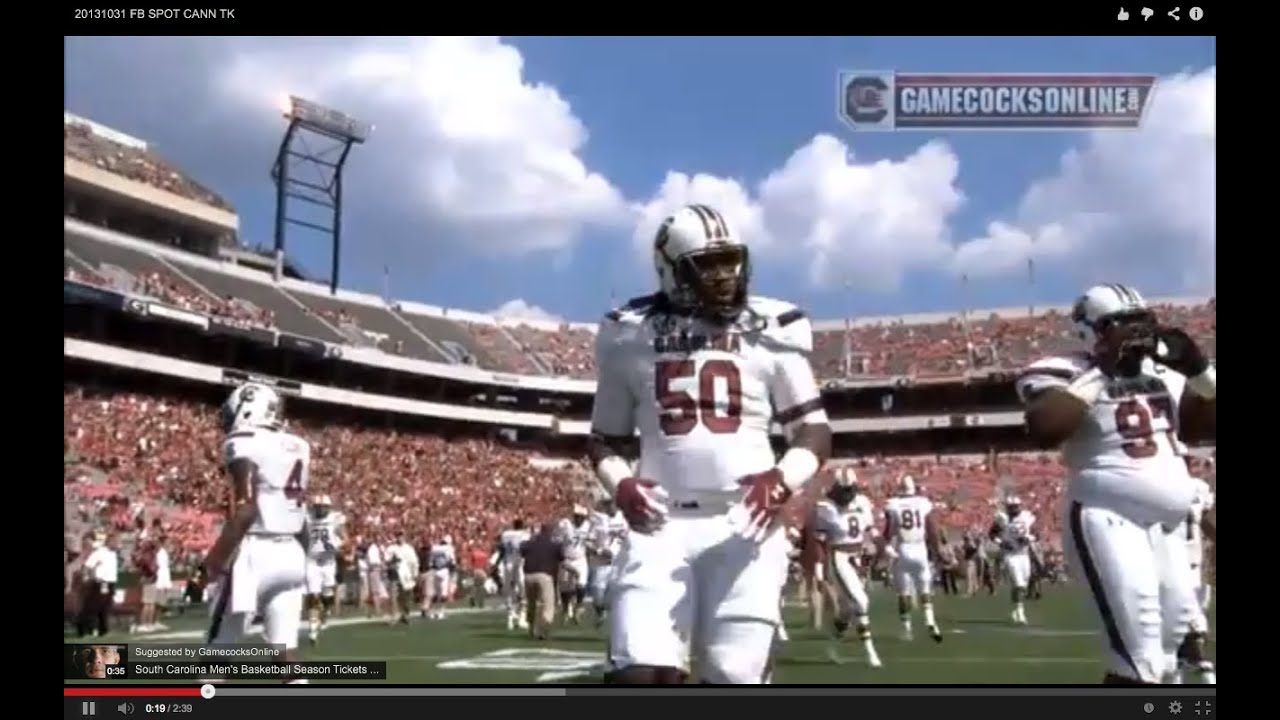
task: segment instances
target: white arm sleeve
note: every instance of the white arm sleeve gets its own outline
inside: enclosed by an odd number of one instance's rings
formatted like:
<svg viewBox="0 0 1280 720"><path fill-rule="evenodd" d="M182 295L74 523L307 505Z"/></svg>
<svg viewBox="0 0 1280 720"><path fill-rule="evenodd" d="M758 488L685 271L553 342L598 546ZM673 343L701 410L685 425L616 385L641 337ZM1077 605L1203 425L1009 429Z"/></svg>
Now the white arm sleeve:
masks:
<svg viewBox="0 0 1280 720"><path fill-rule="evenodd" d="M635 399L620 361L621 349L618 344L619 323L605 318L600 324L596 339L595 356L597 383L592 412L591 428L593 432L608 436L631 436L635 429Z"/></svg>
<svg viewBox="0 0 1280 720"><path fill-rule="evenodd" d="M1080 363L1069 358L1049 357L1034 362L1019 375L1015 386L1019 397L1024 404L1029 404L1045 390L1052 388L1066 389L1070 384L1084 369Z"/></svg>
<svg viewBox="0 0 1280 720"><path fill-rule="evenodd" d="M809 359L813 344L813 335L811 323L807 318L801 317L784 326L776 329L772 333L776 342L774 369L770 379L770 390L775 412L774 420L782 426L787 437L791 437L795 429L804 424L826 424L828 420L821 394Z"/></svg>

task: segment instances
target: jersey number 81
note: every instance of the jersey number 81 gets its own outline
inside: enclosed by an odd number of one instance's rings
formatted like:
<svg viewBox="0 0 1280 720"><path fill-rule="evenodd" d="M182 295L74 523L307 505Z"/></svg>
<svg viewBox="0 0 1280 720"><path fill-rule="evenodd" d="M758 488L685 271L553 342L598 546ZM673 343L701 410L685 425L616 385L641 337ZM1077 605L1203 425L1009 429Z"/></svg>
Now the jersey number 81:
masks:
<svg viewBox="0 0 1280 720"><path fill-rule="evenodd" d="M742 380L740 370L733 361L721 359L706 360L699 370L693 360L660 361L655 364L655 388L656 400L662 411L659 416L659 425L665 435L687 435L700 423L713 434L733 434L741 427L742 399ZM697 377L697 395L670 388L674 381L695 376ZM727 390L727 402L722 414L715 400L717 380L723 380Z"/></svg>

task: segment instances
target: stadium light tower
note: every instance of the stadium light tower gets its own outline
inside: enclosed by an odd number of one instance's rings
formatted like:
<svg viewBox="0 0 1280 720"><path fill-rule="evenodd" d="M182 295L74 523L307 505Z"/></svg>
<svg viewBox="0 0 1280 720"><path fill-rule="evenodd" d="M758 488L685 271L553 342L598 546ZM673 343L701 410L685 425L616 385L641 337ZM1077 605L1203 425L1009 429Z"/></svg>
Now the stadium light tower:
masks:
<svg viewBox="0 0 1280 720"><path fill-rule="evenodd" d="M286 246L286 230L290 224L330 235L332 253L330 283L331 293L336 293L340 271L343 170L352 146L364 143L373 128L341 112L295 96L289 96L283 112L288 124L271 173L276 186L276 208L274 234L275 265L276 279L280 278ZM292 199L327 211L327 225L289 215L289 206ZM309 138L325 145L320 150L313 150ZM304 179L301 174L315 179Z"/></svg>

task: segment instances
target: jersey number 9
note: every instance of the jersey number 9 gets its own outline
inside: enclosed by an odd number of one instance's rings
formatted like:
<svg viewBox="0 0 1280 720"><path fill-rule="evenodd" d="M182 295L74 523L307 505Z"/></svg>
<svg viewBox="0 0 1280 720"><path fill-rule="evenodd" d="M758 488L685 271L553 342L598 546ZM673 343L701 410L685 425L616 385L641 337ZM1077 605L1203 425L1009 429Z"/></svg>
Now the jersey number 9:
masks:
<svg viewBox="0 0 1280 720"><path fill-rule="evenodd" d="M1143 459L1155 456L1160 451L1154 435L1153 422L1154 418L1167 418L1171 425L1167 433L1171 445L1176 451L1177 445L1176 434L1173 428L1173 411L1171 399L1166 396L1149 396L1146 404L1134 399L1127 399L1117 404L1115 412L1115 421L1117 432L1125 441L1121 446L1124 453L1129 457L1136 459Z"/></svg>
<svg viewBox="0 0 1280 720"><path fill-rule="evenodd" d="M655 388L656 400L661 409L659 424L665 435L672 436L688 434L700 423L713 434L731 434L737 432L741 425L742 401L742 382L740 370L734 362L722 359L706 360L698 370L693 360L660 361L655 364ZM697 397L686 391L672 390L673 381L696 376L697 380ZM722 415L715 400L717 379L723 379L728 398Z"/></svg>

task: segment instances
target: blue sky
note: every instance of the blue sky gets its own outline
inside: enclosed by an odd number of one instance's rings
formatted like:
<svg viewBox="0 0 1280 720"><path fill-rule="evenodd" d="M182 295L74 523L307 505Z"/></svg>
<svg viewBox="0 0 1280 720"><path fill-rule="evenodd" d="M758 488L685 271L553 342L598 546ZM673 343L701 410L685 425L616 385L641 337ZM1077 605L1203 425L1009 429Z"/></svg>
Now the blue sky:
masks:
<svg viewBox="0 0 1280 720"><path fill-rule="evenodd" d="M275 108L289 91L341 108L376 125L373 137L349 161L342 285L380 293L387 264L395 296L475 310L532 306L575 320L593 320L617 298L650 291L654 279L646 240L662 216L687 201L720 206L752 245L756 260L755 292L794 300L824 318L1068 301L1086 283L1117 280L1135 284L1151 295L1212 293L1215 263L1216 50L1213 38L786 38L782 39L72 38L66 44L66 108L153 143L162 154L229 199L241 215L242 239L269 243L274 199L267 171L284 124ZM1163 76L1143 129L1135 132L855 134L835 116L836 73L847 68L950 72L1151 72ZM291 230L292 254L317 277L328 274L328 249L318 236ZM1029 288L1026 258L1036 260L1036 286Z"/></svg>

